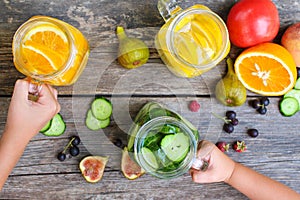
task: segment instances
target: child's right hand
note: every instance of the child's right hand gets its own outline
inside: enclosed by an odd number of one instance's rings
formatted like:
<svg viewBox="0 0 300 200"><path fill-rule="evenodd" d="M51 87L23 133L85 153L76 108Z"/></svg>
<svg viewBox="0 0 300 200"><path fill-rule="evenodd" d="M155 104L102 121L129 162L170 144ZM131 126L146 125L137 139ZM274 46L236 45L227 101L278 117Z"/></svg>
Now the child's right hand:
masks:
<svg viewBox="0 0 300 200"><path fill-rule="evenodd" d="M201 183L223 182L227 182L231 176L235 166L235 162L217 148L216 145L210 142L203 140L198 144L198 148L197 157L199 159L207 161L209 165L208 166L207 170L203 171L191 168L190 173L194 182Z"/></svg>
<svg viewBox="0 0 300 200"><path fill-rule="evenodd" d="M15 86L13 94L9 108L8 113L7 121L5 130L9 132L11 138L17 138L25 142L29 142L30 139L36 135L39 131L55 114L59 112L60 106L57 100L57 91L49 85L43 84L39 94L38 100L35 102L28 99L28 95L31 83L25 80L16 80Z"/></svg>

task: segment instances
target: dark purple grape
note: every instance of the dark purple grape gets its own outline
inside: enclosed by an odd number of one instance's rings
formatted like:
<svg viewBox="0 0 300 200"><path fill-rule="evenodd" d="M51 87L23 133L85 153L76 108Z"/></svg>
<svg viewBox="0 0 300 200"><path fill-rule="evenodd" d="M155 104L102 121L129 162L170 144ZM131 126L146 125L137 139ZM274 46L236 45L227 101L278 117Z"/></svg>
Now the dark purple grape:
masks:
<svg viewBox="0 0 300 200"><path fill-rule="evenodd" d="M80 152L78 147L76 146L72 146L71 148L70 146L69 152L72 156L76 156L79 155Z"/></svg>
<svg viewBox="0 0 300 200"><path fill-rule="evenodd" d="M225 115L227 119L232 119L236 118L236 112L232 111L227 111Z"/></svg>
<svg viewBox="0 0 300 200"><path fill-rule="evenodd" d="M258 113L262 114L263 115L267 113L267 108L263 106L257 109Z"/></svg>
<svg viewBox="0 0 300 200"><path fill-rule="evenodd" d="M237 118L231 119L231 122L230 122L233 126L237 126L239 122Z"/></svg>
<svg viewBox="0 0 300 200"><path fill-rule="evenodd" d="M257 109L261 107L260 101L257 99L255 99L251 101L251 106L255 109Z"/></svg>
<svg viewBox="0 0 300 200"><path fill-rule="evenodd" d="M234 126L232 124L228 123L229 124L225 123L223 126L223 130L228 133L232 133L234 130Z"/></svg>
<svg viewBox="0 0 300 200"><path fill-rule="evenodd" d="M260 103L265 106L268 106L270 102L268 97L263 97L260 99Z"/></svg>
<svg viewBox="0 0 300 200"><path fill-rule="evenodd" d="M256 129L249 129L247 132L248 135L254 138L256 138L259 134L258 130Z"/></svg>
<svg viewBox="0 0 300 200"><path fill-rule="evenodd" d="M58 160L63 161L66 159L66 154L62 152L60 152L59 154L58 152L57 158Z"/></svg>
<svg viewBox="0 0 300 200"><path fill-rule="evenodd" d="M71 144L75 146L80 144L80 140L81 141L79 137L77 136L73 136L71 137L72 143Z"/></svg>
<svg viewBox="0 0 300 200"><path fill-rule="evenodd" d="M123 144L122 140L120 139L114 139L116 140L112 143L115 145L120 148L122 148Z"/></svg>

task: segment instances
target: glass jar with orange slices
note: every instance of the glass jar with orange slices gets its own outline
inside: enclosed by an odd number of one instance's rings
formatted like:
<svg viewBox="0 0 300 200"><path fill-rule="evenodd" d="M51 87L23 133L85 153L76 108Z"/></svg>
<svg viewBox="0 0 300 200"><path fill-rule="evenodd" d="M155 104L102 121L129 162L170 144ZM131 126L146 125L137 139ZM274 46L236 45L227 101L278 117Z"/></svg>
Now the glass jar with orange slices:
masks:
<svg viewBox="0 0 300 200"><path fill-rule="evenodd" d="M161 58L171 72L178 76L191 78L200 75L216 66L222 60L226 57L230 49L230 44L228 30L223 20L215 13L205 6L201 5L195 5L186 9L179 7L176 0L158 0L158 9L161 15L164 19L166 23L162 26L157 35L155 41L156 47Z"/></svg>
<svg viewBox="0 0 300 200"><path fill-rule="evenodd" d="M34 16L19 27L13 38L13 59L16 69L38 84L40 82L58 86L72 85L76 81L82 72L86 65L89 53L89 47L88 42L81 32L77 29L69 24L60 20L46 16Z"/></svg>

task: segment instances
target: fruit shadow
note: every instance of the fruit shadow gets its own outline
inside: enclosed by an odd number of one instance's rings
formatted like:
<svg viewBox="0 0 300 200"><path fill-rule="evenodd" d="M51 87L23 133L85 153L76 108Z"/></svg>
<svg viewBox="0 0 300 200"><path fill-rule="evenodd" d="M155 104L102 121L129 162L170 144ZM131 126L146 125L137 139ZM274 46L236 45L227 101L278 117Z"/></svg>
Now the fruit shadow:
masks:
<svg viewBox="0 0 300 200"><path fill-rule="evenodd" d="M126 145L127 147L127 133L122 130L115 124L113 120L112 119L110 126L104 129L103 130L103 131L106 136L112 143L114 145L119 148L123 149Z"/></svg>

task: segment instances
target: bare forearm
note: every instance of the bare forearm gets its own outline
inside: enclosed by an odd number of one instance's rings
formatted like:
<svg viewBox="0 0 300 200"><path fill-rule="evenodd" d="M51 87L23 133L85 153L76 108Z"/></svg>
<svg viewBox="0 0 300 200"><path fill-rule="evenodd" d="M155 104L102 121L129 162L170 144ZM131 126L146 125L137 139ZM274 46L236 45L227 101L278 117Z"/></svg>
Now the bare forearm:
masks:
<svg viewBox="0 0 300 200"><path fill-rule="evenodd" d="M237 163L231 177L227 182L229 184L244 194L251 199L279 199L283 200L300 199L300 195L288 187L282 184L263 175L258 173L253 170L242 165Z"/></svg>
<svg viewBox="0 0 300 200"><path fill-rule="evenodd" d="M13 137L10 136L10 133L6 132L5 131L0 139L0 190L0 192L7 178L15 166L22 155L26 146L28 142L23 140L19 138Z"/></svg>

